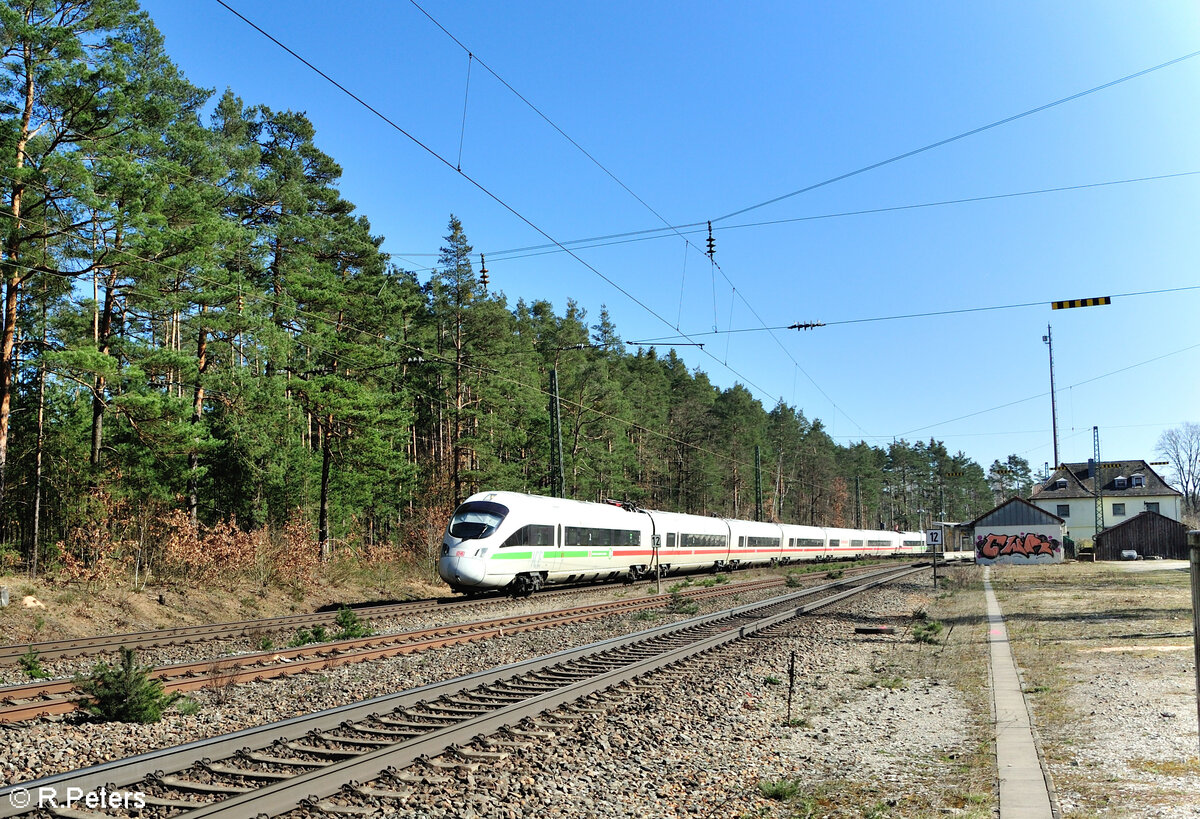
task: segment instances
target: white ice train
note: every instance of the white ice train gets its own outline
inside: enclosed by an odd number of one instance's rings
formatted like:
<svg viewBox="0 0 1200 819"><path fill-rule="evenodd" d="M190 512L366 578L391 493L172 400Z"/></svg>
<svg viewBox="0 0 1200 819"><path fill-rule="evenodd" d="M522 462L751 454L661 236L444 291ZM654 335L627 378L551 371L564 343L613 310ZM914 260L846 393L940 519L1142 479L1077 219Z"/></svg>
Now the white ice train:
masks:
<svg viewBox="0 0 1200 819"><path fill-rule="evenodd" d="M438 566L439 576L458 592L477 592L502 589L524 595L552 583L602 581L709 569L722 570L812 560L924 554L927 546L921 532L897 532L778 524L646 510L628 504L583 502L502 491L473 494L455 512L444 535Z"/></svg>

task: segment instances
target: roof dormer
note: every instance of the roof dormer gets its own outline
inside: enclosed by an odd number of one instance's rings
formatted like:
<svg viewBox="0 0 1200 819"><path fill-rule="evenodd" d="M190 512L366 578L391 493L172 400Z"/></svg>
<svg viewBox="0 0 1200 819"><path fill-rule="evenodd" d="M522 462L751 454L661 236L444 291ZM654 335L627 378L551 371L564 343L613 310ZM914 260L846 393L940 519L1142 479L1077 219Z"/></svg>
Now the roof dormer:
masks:
<svg viewBox="0 0 1200 819"><path fill-rule="evenodd" d="M1119 476L1114 479L1114 487L1119 490L1127 488L1127 478L1124 476Z"/></svg>
<svg viewBox="0 0 1200 819"><path fill-rule="evenodd" d="M1058 478L1055 482L1054 489L1066 489L1068 485L1067 479L1063 478Z"/></svg>
<svg viewBox="0 0 1200 819"><path fill-rule="evenodd" d="M1131 477L1131 487L1144 487L1145 485L1144 475L1140 473L1134 473Z"/></svg>

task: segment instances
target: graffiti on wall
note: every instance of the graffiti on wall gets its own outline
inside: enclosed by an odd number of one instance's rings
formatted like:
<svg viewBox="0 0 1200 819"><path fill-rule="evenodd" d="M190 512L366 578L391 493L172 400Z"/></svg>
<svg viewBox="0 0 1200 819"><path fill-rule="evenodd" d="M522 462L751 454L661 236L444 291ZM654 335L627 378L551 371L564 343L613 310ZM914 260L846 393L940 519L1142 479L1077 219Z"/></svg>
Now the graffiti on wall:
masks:
<svg viewBox="0 0 1200 819"><path fill-rule="evenodd" d="M1049 558L1052 562L1061 559L1062 549L1061 543L1056 539L1040 533L1023 533L1015 535L994 534L980 535L976 537L976 560L994 561L1007 559L1016 562L1026 560L1034 562L1044 562L1038 558Z"/></svg>

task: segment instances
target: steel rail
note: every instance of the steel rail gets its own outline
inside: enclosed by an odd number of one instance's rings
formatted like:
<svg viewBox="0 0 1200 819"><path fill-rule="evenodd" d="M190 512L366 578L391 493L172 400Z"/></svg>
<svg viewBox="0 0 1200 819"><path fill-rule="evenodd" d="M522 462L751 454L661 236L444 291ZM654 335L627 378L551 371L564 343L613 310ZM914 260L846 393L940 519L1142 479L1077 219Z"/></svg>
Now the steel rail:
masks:
<svg viewBox="0 0 1200 819"><path fill-rule="evenodd" d="M812 604L813 608L830 605L838 599L922 569L918 567L886 570L866 578L845 578L836 582L799 591L773 601L748 604L733 609L606 640L423 687L225 735L12 786L0 789L0 818L22 814L7 798L17 791L46 789L64 795L69 787L88 792L104 787L112 789L143 781L165 771L180 771L208 759L231 757L240 751L260 749L307 733L318 735L348 722L353 723L384 712L400 710L482 686L548 670L565 663L631 647L648 640L655 639L739 617L757 609L777 608L826 591L850 586L848 591ZM753 627L738 627L738 637L803 613L804 607L786 612ZM540 699L542 710L550 707L551 699ZM859 588L851 585L858 579L869 581ZM612 686L611 680L600 687ZM251 815L244 812L231 815Z"/></svg>
<svg viewBox="0 0 1200 819"><path fill-rule="evenodd" d="M676 633L727 621L727 626L710 635L622 667L546 693L519 703L407 741L358 756L332 766L317 769L187 813L188 819L242 819L247 816L275 816L306 804L319 807L319 801L354 783L374 778L390 768L405 768L423 757L434 757L453 747L513 726L523 721L682 661L834 603L920 569L906 569L828 597L748 624L736 625L736 619L759 609L775 609L789 605L792 601L783 599L745 606L725 612L717 621L707 617L702 624L679 623Z"/></svg>
<svg viewBox="0 0 1200 819"><path fill-rule="evenodd" d="M410 632L364 637L265 652L255 652L208 660L159 666L149 671L149 677L164 681L164 691L184 693L210 687L265 680L439 648L605 617L615 614L661 607L667 602L667 595L654 595L646 598L598 603L567 609L455 624ZM71 713L80 707L74 680L56 680L0 687L0 714L0 724ZM772 588L783 584L781 579L770 578L731 585L685 590L680 594L690 599L703 599Z"/></svg>
<svg viewBox="0 0 1200 819"><path fill-rule="evenodd" d="M64 659L116 650L120 647L143 648L172 645L182 645L209 640L251 637L287 629L306 628L335 622L339 612L329 611L191 626L182 626L135 632L34 642L23 642L0 645L0 666L16 664L22 656L34 651L41 660ZM377 605L355 607L351 610L361 618L371 620L424 613L430 611L483 606L507 599L502 594L464 598L438 598ZM607 590L611 585L594 585L549 589L536 593L539 598L562 596L570 593ZM741 583L754 583L760 581L741 581Z"/></svg>

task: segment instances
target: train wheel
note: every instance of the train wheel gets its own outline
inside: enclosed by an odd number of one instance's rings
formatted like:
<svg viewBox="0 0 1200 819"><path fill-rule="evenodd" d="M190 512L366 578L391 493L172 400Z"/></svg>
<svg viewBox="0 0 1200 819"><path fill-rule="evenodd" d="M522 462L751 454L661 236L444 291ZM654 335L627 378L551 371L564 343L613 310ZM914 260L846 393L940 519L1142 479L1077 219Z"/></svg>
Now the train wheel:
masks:
<svg viewBox="0 0 1200 819"><path fill-rule="evenodd" d="M529 597L540 585L540 575L536 581L528 575L522 574L514 578L509 585L510 594L514 597Z"/></svg>

